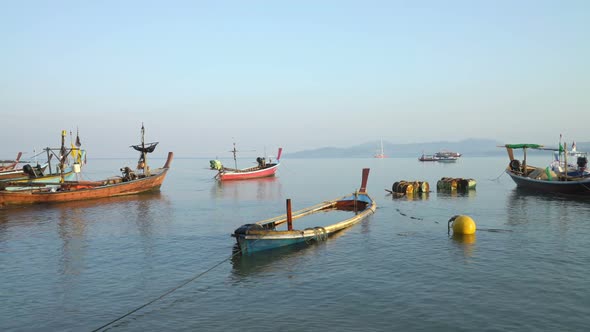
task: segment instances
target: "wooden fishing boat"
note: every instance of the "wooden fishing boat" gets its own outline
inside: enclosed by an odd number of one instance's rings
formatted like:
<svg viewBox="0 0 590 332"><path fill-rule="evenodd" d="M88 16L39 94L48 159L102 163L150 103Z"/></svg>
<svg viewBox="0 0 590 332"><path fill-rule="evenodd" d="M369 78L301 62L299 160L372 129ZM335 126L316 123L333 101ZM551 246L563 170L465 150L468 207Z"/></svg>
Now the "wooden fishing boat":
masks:
<svg viewBox="0 0 590 332"><path fill-rule="evenodd" d="M79 135L76 136L76 144L72 143L71 148L67 148L65 145L59 148L52 148L48 147L43 149L47 156L47 162L41 165L38 163L34 166L26 164L21 168L10 171L0 172L0 182L22 183L25 187L31 183L53 183L57 184L63 181L73 181L77 179L77 175L81 170L86 158L86 151L80 148L81 145ZM18 190L22 188L11 185L7 190ZM61 162L52 165L52 159L54 158ZM0 184L0 186L7 187L5 185Z"/></svg>
<svg viewBox="0 0 590 332"><path fill-rule="evenodd" d="M536 167L527 164L526 155L527 149L552 150L557 149L546 148L538 144L506 144L505 146L510 160L505 172L511 177L518 187L538 192L563 194L586 195L590 195L590 173L586 172L588 160L586 156L577 156L577 162L578 169L576 173L568 171L560 172L556 172L548 166L546 167ZM522 149L524 158L522 162L514 157L514 149ZM567 159L565 163L567 166Z"/></svg>
<svg viewBox="0 0 590 332"><path fill-rule="evenodd" d="M48 164L33 166L26 164L23 168L4 171L0 172L0 181L5 181L24 180L32 178L42 177Z"/></svg>
<svg viewBox="0 0 590 332"><path fill-rule="evenodd" d="M246 224L235 230L232 236L236 238L239 249L242 254L250 254L261 251L298 244L302 244L325 240L330 236L359 222L375 212L376 204L366 191L369 169L363 169L360 190L348 195L321 203L291 213L291 200L287 199L287 213L276 217L250 224ZM299 230L293 229L293 221L306 216L317 216L323 212L330 213L336 211L347 211L346 218L335 223L325 226L310 227ZM280 225L285 228L286 223L286 229L277 229Z"/></svg>
<svg viewBox="0 0 590 332"><path fill-rule="evenodd" d="M43 182L25 183L19 182L15 183L7 182L0 183L0 206L24 204L47 203L65 202L135 194L159 190L165 178L174 154L170 151L165 165L161 168L150 170L147 164L147 153L153 152L157 143L144 143L144 128L142 124L142 144L131 146L141 152L136 172L127 167L121 168L122 176L116 176L100 181L67 181L62 179L59 184ZM21 187L17 190L10 190L11 186ZM62 134L62 149L65 135L65 130ZM64 169L62 164L60 169Z"/></svg>
<svg viewBox="0 0 590 332"><path fill-rule="evenodd" d="M276 162L273 163L271 159L267 162L265 157L259 157L256 159L257 165L253 167L242 169L237 169L237 164L236 153L238 152L234 142L234 147L232 151L234 159L235 168L224 167L220 160L210 160L210 169L218 171L215 178L221 181L254 179L274 176L280 164L280 159L282 151L279 147L277 155Z"/></svg>

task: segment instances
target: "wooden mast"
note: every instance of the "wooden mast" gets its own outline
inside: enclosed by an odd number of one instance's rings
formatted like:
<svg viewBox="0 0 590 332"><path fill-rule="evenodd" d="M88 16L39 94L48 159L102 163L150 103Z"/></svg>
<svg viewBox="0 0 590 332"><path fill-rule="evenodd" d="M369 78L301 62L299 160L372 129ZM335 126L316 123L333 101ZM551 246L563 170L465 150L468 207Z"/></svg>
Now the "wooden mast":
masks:
<svg viewBox="0 0 590 332"><path fill-rule="evenodd" d="M237 143L233 142L233 150L229 152L232 152L233 153L233 157L235 166L235 169L237 169L237 163L236 152L237 152L236 148L236 144Z"/></svg>
<svg viewBox="0 0 590 332"><path fill-rule="evenodd" d="M145 145L144 136L145 130L143 122L142 121L141 136L142 149L143 167L144 175L149 176L149 172L147 162L147 154L145 150Z"/></svg>
<svg viewBox="0 0 590 332"><path fill-rule="evenodd" d="M67 130L62 130L61 137L61 145L59 163L60 179L60 183L64 183L64 171L66 154L65 143L65 138L67 134Z"/></svg>
<svg viewBox="0 0 590 332"><path fill-rule="evenodd" d="M564 142L564 178L566 182L568 179L568 171L567 154L567 144L568 143Z"/></svg>

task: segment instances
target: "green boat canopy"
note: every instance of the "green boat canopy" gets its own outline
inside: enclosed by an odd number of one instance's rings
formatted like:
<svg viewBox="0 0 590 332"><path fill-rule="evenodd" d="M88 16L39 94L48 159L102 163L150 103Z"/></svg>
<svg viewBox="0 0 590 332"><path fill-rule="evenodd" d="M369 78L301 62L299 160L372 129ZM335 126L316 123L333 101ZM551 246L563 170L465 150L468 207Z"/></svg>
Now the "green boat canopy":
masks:
<svg viewBox="0 0 590 332"><path fill-rule="evenodd" d="M543 145L537 144L506 144L505 147L515 149L520 149L529 148L538 149L543 148Z"/></svg>

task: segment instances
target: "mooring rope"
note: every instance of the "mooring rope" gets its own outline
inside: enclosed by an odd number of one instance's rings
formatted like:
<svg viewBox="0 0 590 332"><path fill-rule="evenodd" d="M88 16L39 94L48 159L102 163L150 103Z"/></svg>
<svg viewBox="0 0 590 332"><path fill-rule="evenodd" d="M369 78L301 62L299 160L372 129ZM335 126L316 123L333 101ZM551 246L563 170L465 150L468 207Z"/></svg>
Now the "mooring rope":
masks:
<svg viewBox="0 0 590 332"><path fill-rule="evenodd" d="M140 306L117 318L91 331L94 332L99 331L142 309L148 306L170 294L186 285L203 276L209 272L216 268L225 262L231 259L235 256L242 253L239 250L227 258L217 263L210 268L205 271L198 274L166 292L158 297Z"/></svg>
<svg viewBox="0 0 590 332"><path fill-rule="evenodd" d="M501 233L505 233L514 232L511 230L493 228L477 228L478 231L483 231ZM416 220L425 220L422 218L411 216L409 216L401 211L400 209L396 209L396 210L400 215ZM448 221L448 232L450 235L451 223L460 215L453 215ZM439 224L439 222L437 221L433 221L434 223Z"/></svg>
<svg viewBox="0 0 590 332"><path fill-rule="evenodd" d="M398 207L396 210L399 214L403 216L408 217L411 219L418 220L424 220L424 219L419 217L409 216L401 211ZM439 222L434 222L437 223Z"/></svg>
<svg viewBox="0 0 590 332"><path fill-rule="evenodd" d="M503 170L501 174L497 177L493 179L490 179L490 181L498 181L500 178L501 177L506 173L506 170Z"/></svg>

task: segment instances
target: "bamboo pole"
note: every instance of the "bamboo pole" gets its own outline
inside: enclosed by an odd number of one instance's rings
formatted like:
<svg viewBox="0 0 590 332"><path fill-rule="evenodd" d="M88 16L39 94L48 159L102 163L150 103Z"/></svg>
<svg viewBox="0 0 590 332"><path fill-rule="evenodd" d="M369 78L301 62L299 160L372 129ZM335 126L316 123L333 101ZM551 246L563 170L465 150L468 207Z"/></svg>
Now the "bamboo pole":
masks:
<svg viewBox="0 0 590 332"><path fill-rule="evenodd" d="M287 199L286 201L287 217L287 221L288 231L292 231L293 230L292 221L291 201L291 199Z"/></svg>

